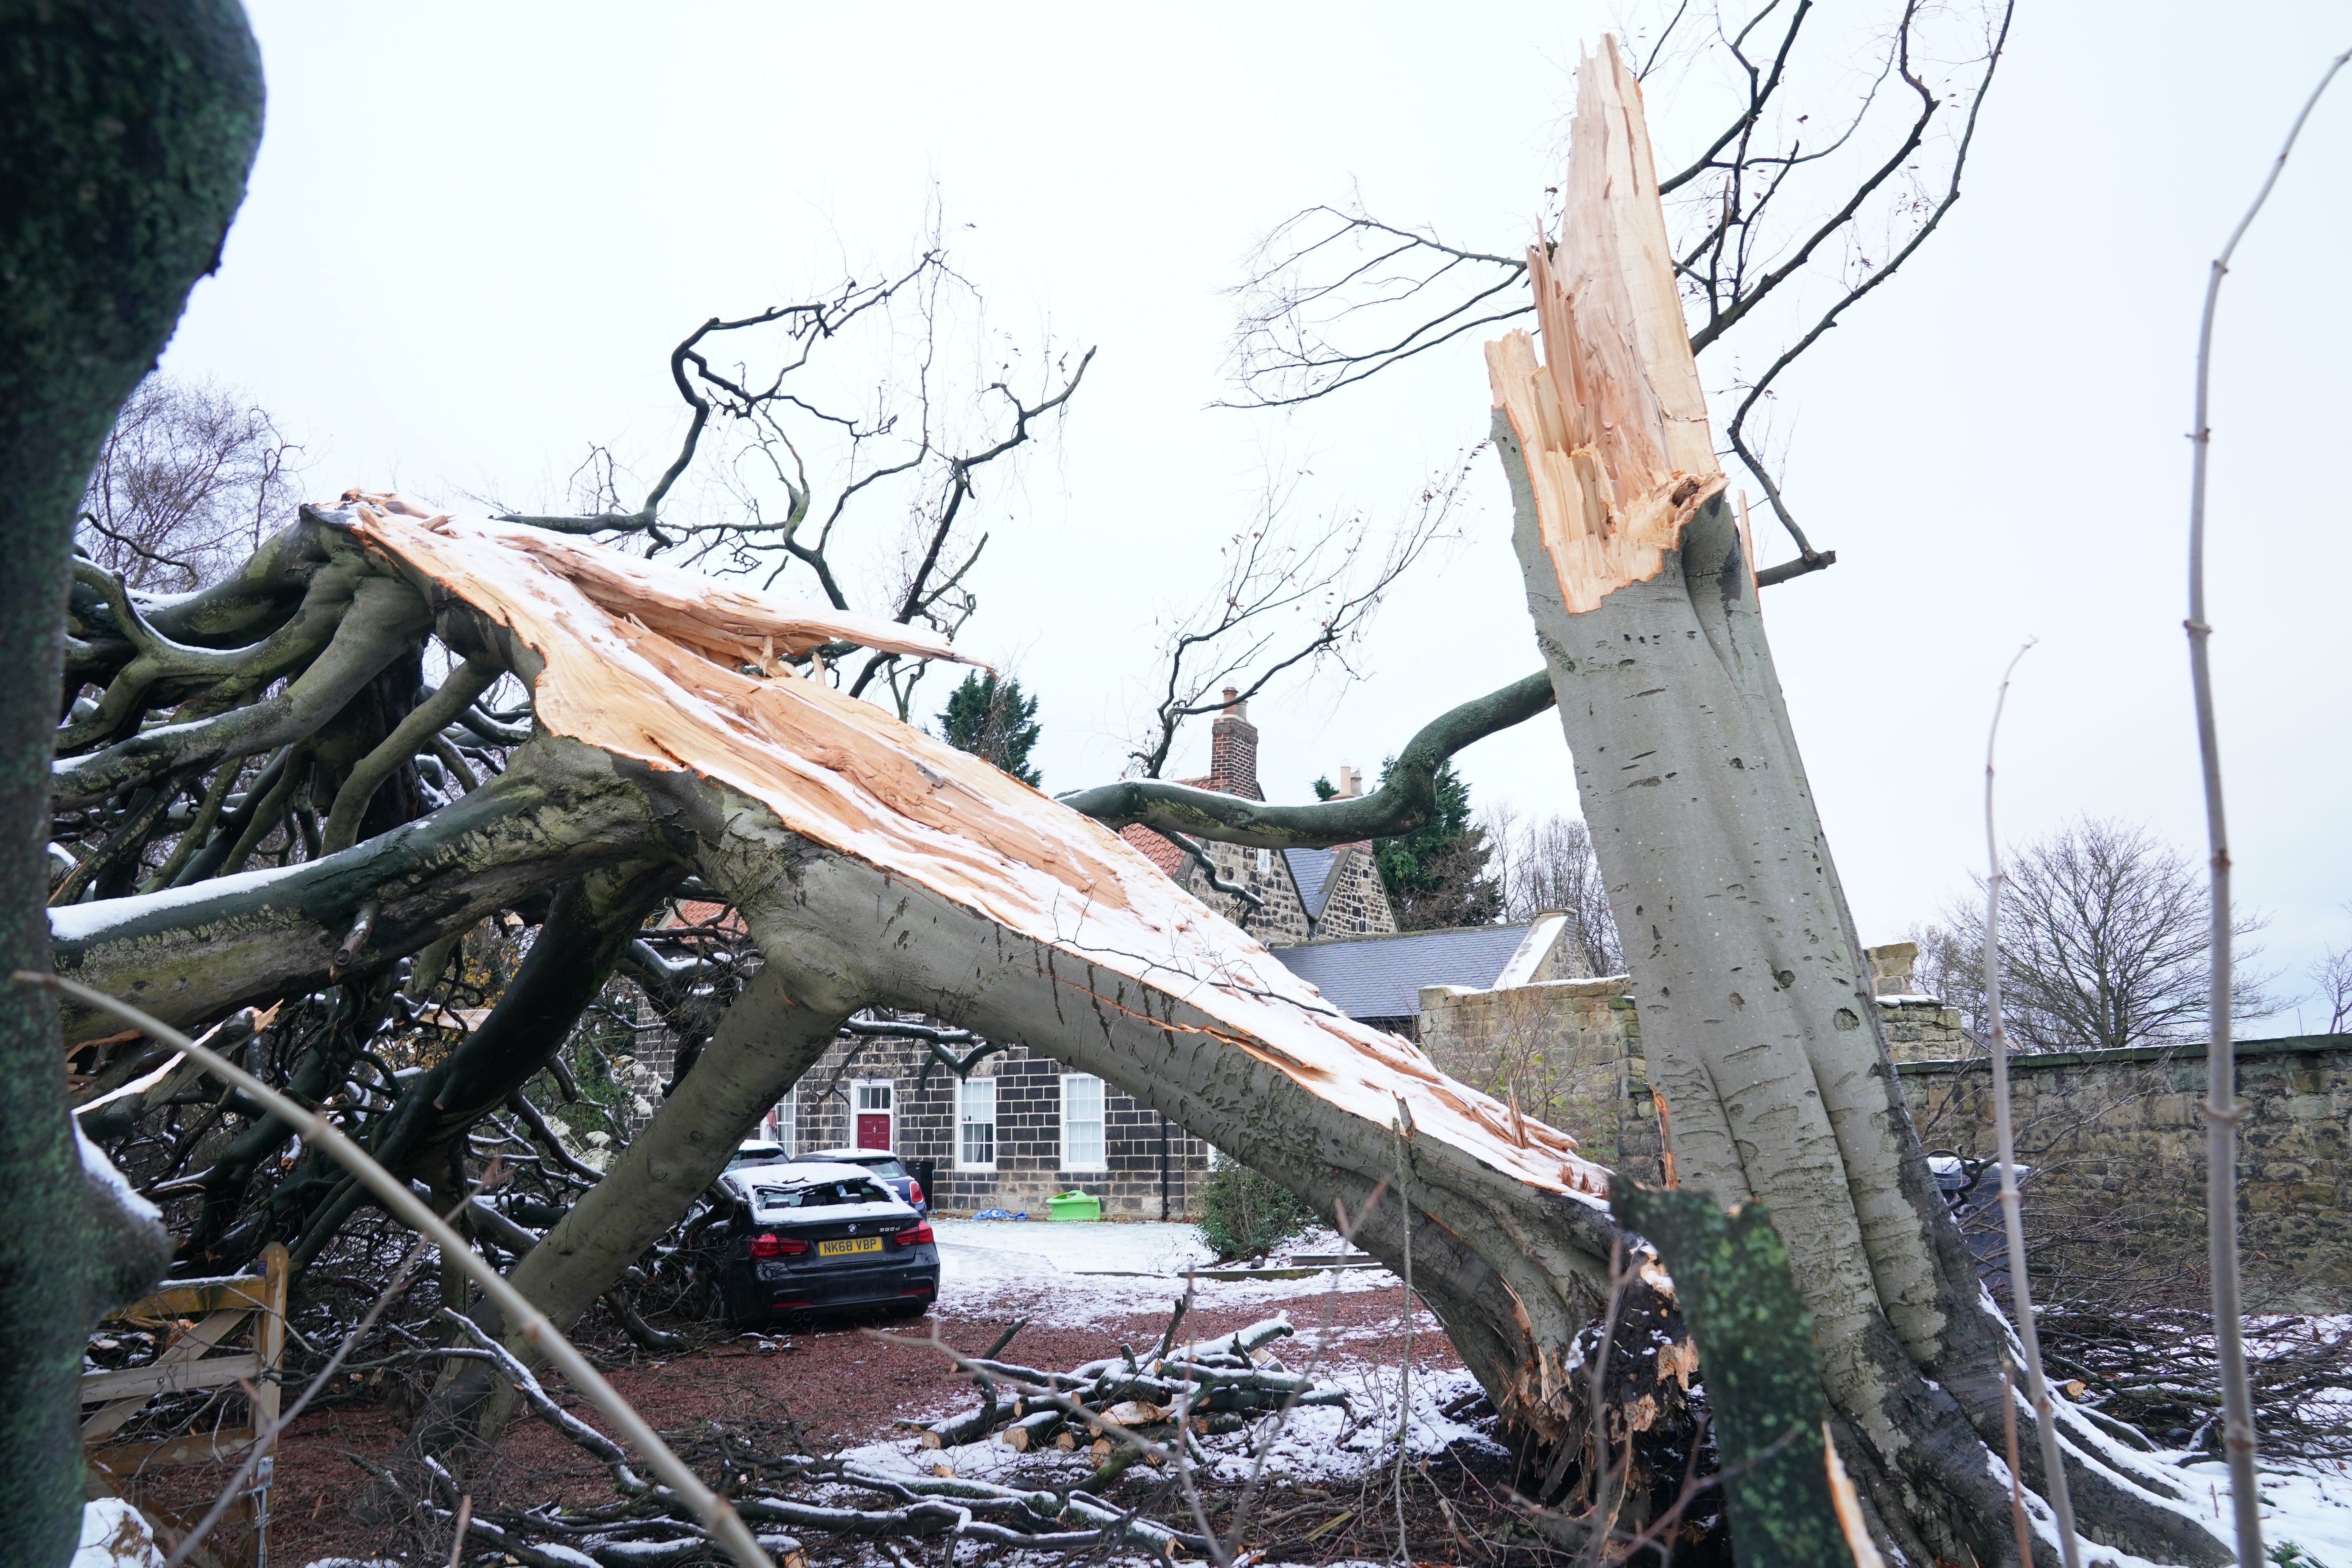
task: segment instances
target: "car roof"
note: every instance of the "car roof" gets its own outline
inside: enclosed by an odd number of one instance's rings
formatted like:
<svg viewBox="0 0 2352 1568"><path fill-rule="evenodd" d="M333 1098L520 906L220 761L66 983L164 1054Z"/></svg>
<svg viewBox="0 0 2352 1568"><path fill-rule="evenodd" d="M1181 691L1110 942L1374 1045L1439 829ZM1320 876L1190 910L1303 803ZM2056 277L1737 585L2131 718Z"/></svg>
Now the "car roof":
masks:
<svg viewBox="0 0 2352 1568"><path fill-rule="evenodd" d="M861 1164L865 1162L887 1160L896 1162L900 1161L900 1156L888 1150L836 1147L824 1150L812 1151L792 1157L792 1163L830 1163Z"/></svg>

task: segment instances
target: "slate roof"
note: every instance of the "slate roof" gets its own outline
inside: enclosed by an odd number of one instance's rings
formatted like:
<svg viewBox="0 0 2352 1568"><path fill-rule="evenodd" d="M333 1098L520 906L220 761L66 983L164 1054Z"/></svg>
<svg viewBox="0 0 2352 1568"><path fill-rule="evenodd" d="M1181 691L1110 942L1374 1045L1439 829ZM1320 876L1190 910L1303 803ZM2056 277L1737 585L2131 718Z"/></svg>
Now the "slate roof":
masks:
<svg viewBox="0 0 2352 1568"><path fill-rule="evenodd" d="M1449 984L1482 989L1492 987L1536 922L1521 922L1375 936L1339 938L1274 949L1271 954L1353 1019L1389 1018L1419 1016L1422 986Z"/></svg>
<svg viewBox="0 0 2352 1568"><path fill-rule="evenodd" d="M1295 884L1310 922L1319 921L1331 890L1332 876L1342 852L1341 848L1291 848L1284 851Z"/></svg>

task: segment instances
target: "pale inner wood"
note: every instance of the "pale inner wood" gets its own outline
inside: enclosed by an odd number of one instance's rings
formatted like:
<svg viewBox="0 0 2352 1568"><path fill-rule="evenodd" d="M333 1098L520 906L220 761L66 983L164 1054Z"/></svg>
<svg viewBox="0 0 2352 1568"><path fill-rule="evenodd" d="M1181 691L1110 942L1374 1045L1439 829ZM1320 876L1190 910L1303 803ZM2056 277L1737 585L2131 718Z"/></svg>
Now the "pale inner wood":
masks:
<svg viewBox="0 0 2352 1568"><path fill-rule="evenodd" d="M1581 64L1558 245L1529 249L1529 273L1545 352L1540 362L1528 334L1517 331L1486 346L1490 383L1521 447L1545 543L1570 612L1589 612L1616 587L1654 576L1693 511L1724 487L1675 281L1638 86L1607 37Z"/></svg>

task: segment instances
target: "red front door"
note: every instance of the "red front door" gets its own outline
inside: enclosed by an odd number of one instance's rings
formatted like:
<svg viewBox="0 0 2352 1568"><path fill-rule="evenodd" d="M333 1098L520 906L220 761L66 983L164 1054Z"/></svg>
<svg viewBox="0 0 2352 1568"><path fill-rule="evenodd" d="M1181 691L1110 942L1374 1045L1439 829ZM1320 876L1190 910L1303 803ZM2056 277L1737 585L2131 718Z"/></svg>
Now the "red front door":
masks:
<svg viewBox="0 0 2352 1568"><path fill-rule="evenodd" d="M890 1147L890 1114L887 1111L875 1112L860 1112L856 1117L856 1144L857 1148L887 1151Z"/></svg>

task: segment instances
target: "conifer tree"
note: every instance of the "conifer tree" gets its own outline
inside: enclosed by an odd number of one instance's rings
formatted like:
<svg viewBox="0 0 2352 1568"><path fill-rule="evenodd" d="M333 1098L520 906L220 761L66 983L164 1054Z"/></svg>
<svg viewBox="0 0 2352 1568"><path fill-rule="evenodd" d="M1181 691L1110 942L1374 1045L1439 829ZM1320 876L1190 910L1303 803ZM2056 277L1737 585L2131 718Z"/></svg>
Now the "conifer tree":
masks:
<svg viewBox="0 0 2352 1568"><path fill-rule="evenodd" d="M1039 785L1041 774L1027 759L1042 731L1035 720L1037 699L1024 695L1017 679L1000 679L993 672L971 672L950 695L947 707L938 717L940 737L959 749L981 757L1032 786Z"/></svg>

